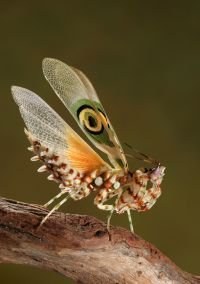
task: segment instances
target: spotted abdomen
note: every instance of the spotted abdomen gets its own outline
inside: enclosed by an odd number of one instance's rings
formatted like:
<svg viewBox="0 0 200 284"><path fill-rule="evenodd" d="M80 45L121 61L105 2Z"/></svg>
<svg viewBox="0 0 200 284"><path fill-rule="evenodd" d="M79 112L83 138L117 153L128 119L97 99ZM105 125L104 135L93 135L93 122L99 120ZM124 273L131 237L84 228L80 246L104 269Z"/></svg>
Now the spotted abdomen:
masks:
<svg viewBox="0 0 200 284"><path fill-rule="evenodd" d="M65 156L59 155L55 152L45 147L38 141L27 131L26 132L31 145L28 149L36 154L31 159L31 161L40 161L44 163L38 170L38 172L49 172L50 174L47 178L56 182L59 183L59 187L61 190L65 190L70 193L71 197L76 200L81 199L87 196L91 193L89 192L105 189L103 190L110 191L117 190L121 186L122 182L123 172L117 172L113 170L105 170L104 167L96 169L90 173L83 173L70 166L70 163Z"/></svg>

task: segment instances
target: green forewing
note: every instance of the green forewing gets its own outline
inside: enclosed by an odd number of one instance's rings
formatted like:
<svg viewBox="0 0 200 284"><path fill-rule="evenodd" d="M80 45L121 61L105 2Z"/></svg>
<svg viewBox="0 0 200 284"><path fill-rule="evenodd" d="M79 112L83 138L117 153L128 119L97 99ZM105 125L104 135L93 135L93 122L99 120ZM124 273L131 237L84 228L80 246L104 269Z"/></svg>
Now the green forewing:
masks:
<svg viewBox="0 0 200 284"><path fill-rule="evenodd" d="M103 115L104 115L106 121L106 116L103 109L102 109L100 104L96 102L92 102L87 99L83 99L85 100L80 100L73 104L72 107L72 111L74 115L77 119L81 127L86 133L87 131L87 135L90 135L95 142L99 143L103 146L104 144L111 147L116 147L110 139L106 129L104 125L100 119L102 114ZM85 111L84 120L80 120L81 114ZM98 111L98 116L95 116L93 112L97 113ZM87 127L89 124L90 128ZM99 123L100 125L100 130L99 127Z"/></svg>
<svg viewBox="0 0 200 284"><path fill-rule="evenodd" d="M123 168L127 169L127 162L118 139L111 125L95 91L89 79L78 69L71 67L56 59L47 58L43 60L43 71L46 78L55 92L71 113L87 136L94 144L99 149L107 154L110 160L116 168Z"/></svg>

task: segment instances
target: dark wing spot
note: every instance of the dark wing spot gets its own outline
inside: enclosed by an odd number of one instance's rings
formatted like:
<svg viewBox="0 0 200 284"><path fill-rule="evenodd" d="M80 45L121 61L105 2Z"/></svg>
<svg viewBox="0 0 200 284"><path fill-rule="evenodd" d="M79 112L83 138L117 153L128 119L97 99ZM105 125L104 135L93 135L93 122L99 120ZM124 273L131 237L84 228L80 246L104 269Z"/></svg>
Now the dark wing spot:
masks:
<svg viewBox="0 0 200 284"><path fill-rule="evenodd" d="M95 121L94 117L90 116L88 118L89 125L92 127L96 127L97 126L96 119Z"/></svg>

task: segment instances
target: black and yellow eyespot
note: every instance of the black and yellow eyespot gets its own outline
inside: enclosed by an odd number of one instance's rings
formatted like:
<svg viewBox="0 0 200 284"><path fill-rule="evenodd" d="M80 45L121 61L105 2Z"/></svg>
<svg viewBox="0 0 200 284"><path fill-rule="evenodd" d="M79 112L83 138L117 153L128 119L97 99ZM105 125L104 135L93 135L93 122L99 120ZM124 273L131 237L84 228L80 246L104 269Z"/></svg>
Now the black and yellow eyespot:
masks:
<svg viewBox="0 0 200 284"><path fill-rule="evenodd" d="M101 111L98 107L99 114L101 118L103 124L106 128L108 126L109 128L109 126L106 116L102 111L102 109Z"/></svg>
<svg viewBox="0 0 200 284"><path fill-rule="evenodd" d="M89 132L93 134L101 134L104 130L104 126L106 122L106 118L103 113L99 111L98 114L95 109L88 105L82 105L78 110L77 112L78 118L82 126Z"/></svg>

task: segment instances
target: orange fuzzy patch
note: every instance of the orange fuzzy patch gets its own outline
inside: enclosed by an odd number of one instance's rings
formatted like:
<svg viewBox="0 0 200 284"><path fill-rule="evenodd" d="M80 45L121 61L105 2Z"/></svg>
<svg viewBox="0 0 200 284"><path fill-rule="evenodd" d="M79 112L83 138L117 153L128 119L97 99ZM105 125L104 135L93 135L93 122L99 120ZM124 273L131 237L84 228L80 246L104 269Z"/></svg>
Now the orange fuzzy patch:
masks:
<svg viewBox="0 0 200 284"><path fill-rule="evenodd" d="M72 134L67 137L68 150L67 148L67 159L69 159L71 166L76 169L82 173L90 173L95 170L98 169L105 168L105 166L108 170L110 167L106 162L104 162L102 158L83 140L79 137L73 134Z"/></svg>

